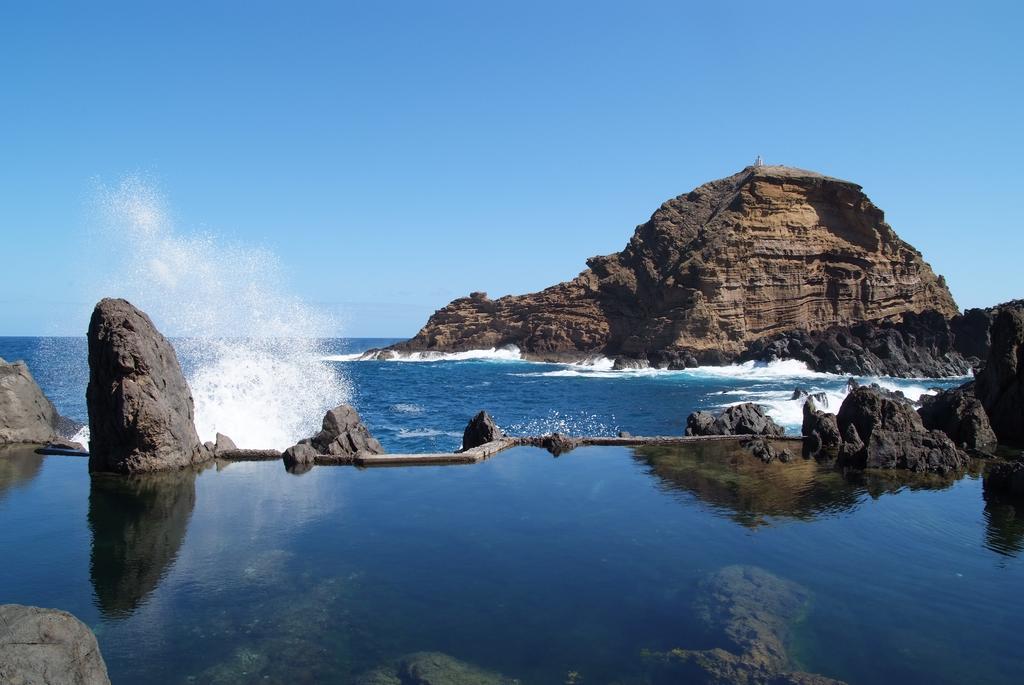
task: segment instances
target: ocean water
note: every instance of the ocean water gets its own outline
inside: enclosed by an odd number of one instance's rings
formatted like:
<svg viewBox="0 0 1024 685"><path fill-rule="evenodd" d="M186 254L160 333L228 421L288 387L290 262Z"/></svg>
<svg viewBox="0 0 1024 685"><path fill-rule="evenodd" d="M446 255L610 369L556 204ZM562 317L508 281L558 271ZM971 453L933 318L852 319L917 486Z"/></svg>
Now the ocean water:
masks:
<svg viewBox="0 0 1024 685"><path fill-rule="evenodd" d="M1024 662L1019 626L1024 609L1024 506L984 497L978 476L903 480L894 476L845 476L808 461L763 466L735 447L698 446L681 449L584 448L556 458L536 448L516 448L477 465L370 469L320 466L301 476L288 475L278 462L236 463L136 478L88 477L86 459L0 450L0 601L65 608L93 627L115 683L346 683L412 653L438 652L525 684L604 683L656 685L670 681L656 667L658 653L719 646L721 636L705 627L695 604L705 599L702 581L730 566L755 567L803 587L810 599L786 639L793 667L858 683L1016 683ZM333 339L300 348L318 355L299 366L329 370L341 395L321 402L351 401L389 451L455 450L468 417L485 408L511 433L680 434L690 411L758 401L791 430L799 423L800 400L790 400L795 387L825 392L834 411L849 379L812 373L793 363L661 372L613 372L605 359L578 366L526 363L509 351L483 352L445 360L355 361L361 351L390 341ZM231 356L191 356L209 345L178 344L188 378L221 374L196 412L202 430L223 430L244 445L247 438L228 429L253 421L241 399L295 387L294 379L267 376L266 369L291 369ZM81 338L0 338L0 358L24 360L62 414L85 421L86 345ZM257 416L287 441L316 431L315 419L297 427L286 397ZM880 380L914 397L957 380Z"/></svg>
<svg viewBox="0 0 1024 685"><path fill-rule="evenodd" d="M849 377L810 372L799 362L699 368L682 371L611 371L611 361L599 358L583 364L545 364L522 361L516 351L502 350L453 355L445 359L410 359L394 361L356 361L362 351L395 342L390 339L321 339L301 349L309 350L310 359L279 364L260 345L226 344L229 354L208 354L219 345L175 340L181 362L195 394L197 423L202 439L212 439L218 430L232 437L239 446L284 448L315 433L326 410L346 400L355 406L374 435L392 452L452 451L461 447L461 435L469 418L485 408L507 433L535 435L556 431L573 435L614 435L623 430L638 435L682 435L688 413L700 409L718 410L743 401L759 402L790 433L799 434L803 399L792 399L795 388L826 393L830 410L836 411L845 394ZM65 416L86 423L85 396L88 374L85 338L0 338L0 358L26 360L41 387ZM963 379L897 379L859 378L859 382L876 382L916 399L932 389L958 385ZM334 393L310 392L304 388L319 377Z"/></svg>

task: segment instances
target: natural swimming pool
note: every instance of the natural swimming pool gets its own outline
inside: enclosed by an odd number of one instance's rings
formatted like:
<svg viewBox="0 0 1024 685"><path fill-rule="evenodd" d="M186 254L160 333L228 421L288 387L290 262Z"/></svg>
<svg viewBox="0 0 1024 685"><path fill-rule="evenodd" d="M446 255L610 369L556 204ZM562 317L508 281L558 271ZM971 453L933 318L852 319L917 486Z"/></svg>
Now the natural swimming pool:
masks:
<svg viewBox="0 0 1024 685"><path fill-rule="evenodd" d="M984 500L979 478L902 482L891 476L845 477L809 461L764 465L732 447L583 448L556 458L536 448L515 448L479 465L367 469L319 467L301 476L288 475L278 462L222 464L199 472L174 472L142 477L89 479L86 460L7 448L0 457L0 601L68 609L95 630L114 682L351 682L421 652L437 653L522 683L670 683L663 656L676 649L697 650L723 646L721 625L708 624L707 609L737 599L713 583L739 568L791 590L799 600L781 620L790 668L855 682L1016 682L1022 663L1019 621L1024 605L1024 513L1012 504Z"/></svg>

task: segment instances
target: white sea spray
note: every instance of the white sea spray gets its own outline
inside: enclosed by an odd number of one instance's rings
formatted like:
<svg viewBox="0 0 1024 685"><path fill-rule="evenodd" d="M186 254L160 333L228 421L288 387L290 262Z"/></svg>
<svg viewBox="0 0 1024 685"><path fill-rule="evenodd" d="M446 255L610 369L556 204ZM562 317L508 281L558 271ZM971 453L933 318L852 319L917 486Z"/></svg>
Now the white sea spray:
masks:
<svg viewBox="0 0 1024 685"><path fill-rule="evenodd" d="M316 431L325 411L350 397L350 386L342 371L326 363L323 338L337 333L334 320L291 293L276 256L266 250L227 241L209 232L189 232L176 227L165 201L154 184L139 176L131 176L115 185L98 189L102 244L116 265L99 290L101 296L124 297L147 313L162 332L171 337L194 395L197 431L202 439L211 440L218 431L228 435L241 447L284 448Z"/></svg>

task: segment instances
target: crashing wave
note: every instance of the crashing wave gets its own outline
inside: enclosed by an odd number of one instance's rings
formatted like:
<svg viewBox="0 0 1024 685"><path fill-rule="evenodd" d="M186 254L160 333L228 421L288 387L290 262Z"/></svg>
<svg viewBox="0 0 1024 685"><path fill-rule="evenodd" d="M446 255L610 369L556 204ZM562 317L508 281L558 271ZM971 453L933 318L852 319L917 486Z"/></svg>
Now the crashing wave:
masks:
<svg viewBox="0 0 1024 685"><path fill-rule="evenodd" d="M522 353L516 345L508 345L498 348L482 349L457 352L420 351L416 352L403 353L388 349L382 350L375 349L360 353L329 355L321 358L326 361L344 362L363 361L425 362L476 361L522 361Z"/></svg>

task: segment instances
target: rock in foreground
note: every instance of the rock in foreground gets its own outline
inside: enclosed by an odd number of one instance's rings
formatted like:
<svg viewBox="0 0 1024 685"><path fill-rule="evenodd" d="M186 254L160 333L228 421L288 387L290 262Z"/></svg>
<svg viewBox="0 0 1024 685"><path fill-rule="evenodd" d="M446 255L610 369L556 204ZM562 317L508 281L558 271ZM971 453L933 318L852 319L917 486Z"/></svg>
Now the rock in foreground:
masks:
<svg viewBox="0 0 1024 685"><path fill-rule="evenodd" d="M95 637L88 627L69 613L52 609L9 604L0 606L0 683L15 685L109 685L110 680Z"/></svg>
<svg viewBox="0 0 1024 685"><path fill-rule="evenodd" d="M188 466L206 461L210 455L199 439L195 429L193 399L172 346L155 327L148 316L123 299L103 299L95 308L89 324L88 339L90 377L87 392L90 434L90 472L136 473Z"/></svg>
<svg viewBox="0 0 1024 685"><path fill-rule="evenodd" d="M414 338L394 348L404 351L488 349L513 344L532 357L556 360L599 354L677 367L730 362L755 341L790 332L870 322L898 321L906 314L932 310L947 320L959 313L943 279L935 274L919 252L898 237L879 210L854 183L784 166L750 167L665 202L635 233L623 251L587 260L589 268L572 280L532 294L491 299L479 292L456 300L436 312Z"/></svg>
<svg viewBox="0 0 1024 685"><path fill-rule="evenodd" d="M976 393L987 413L993 429L1000 441L1024 446L1024 310L1013 307L1004 307L999 310L991 329L991 345L989 355L983 370L977 374Z"/></svg>
<svg viewBox="0 0 1024 685"><path fill-rule="evenodd" d="M58 427L61 418L51 402L46 398L29 371L27 365L22 362L7 363L0 357L0 444L15 443L48 443L58 438Z"/></svg>

